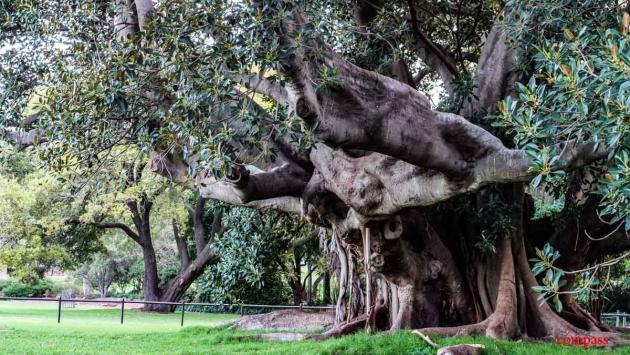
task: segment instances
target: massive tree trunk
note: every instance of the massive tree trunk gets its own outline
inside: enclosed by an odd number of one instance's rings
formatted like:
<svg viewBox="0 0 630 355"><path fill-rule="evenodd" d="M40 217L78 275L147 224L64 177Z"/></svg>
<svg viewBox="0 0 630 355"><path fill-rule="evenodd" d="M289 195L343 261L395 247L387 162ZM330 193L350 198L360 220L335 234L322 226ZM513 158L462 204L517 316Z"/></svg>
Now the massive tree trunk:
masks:
<svg viewBox="0 0 630 355"><path fill-rule="evenodd" d="M371 322L377 328L383 330L421 328L423 332L445 335L481 335L503 339L532 338L553 338L569 336L607 336L610 343L623 342L607 327L583 310L571 295L563 295L565 310L559 314L546 303L541 304L536 293L531 289L538 284L527 259L534 257L533 246L543 248L536 241L547 241L556 231L548 220L532 221L532 202L524 198L522 184L508 184L495 191L483 191L467 200L451 202L455 204L464 204L467 208L453 210L450 202L434 208L418 208L405 211L395 216L366 224L372 233L370 267L378 282L373 321L356 313L344 322L338 322L337 327L317 338L342 335L362 328L357 323ZM496 251L484 251L475 245L482 233L476 220L476 209L487 205L490 199L502 198L511 207L509 228L495 240ZM342 236L340 244L361 245L362 241L358 232L353 231ZM343 302L338 302L339 312L348 312ZM607 241L596 248L601 249L615 241ZM588 239L582 236L577 244L585 243ZM343 248L337 254L343 257Z"/></svg>

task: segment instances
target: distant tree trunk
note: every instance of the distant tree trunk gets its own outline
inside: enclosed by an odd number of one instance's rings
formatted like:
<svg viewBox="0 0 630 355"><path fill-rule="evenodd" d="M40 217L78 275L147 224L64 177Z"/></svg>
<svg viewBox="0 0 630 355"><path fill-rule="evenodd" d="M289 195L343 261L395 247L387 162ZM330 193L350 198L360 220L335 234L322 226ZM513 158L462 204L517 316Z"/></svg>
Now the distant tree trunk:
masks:
<svg viewBox="0 0 630 355"><path fill-rule="evenodd" d="M137 231L135 239L141 247L143 256L144 269L143 276L143 297L145 301L160 301L160 296L159 281L157 269L157 260L152 241L150 226L150 215L152 203L144 193L139 200L133 199L125 201L132 215L132 219ZM158 310L160 305L145 305L145 310Z"/></svg>
<svg viewBox="0 0 630 355"><path fill-rule="evenodd" d="M194 229L197 254L192 261L186 243L185 236L181 236L177 220L172 221L174 238L178 249L180 260L180 271L177 276L161 285L158 275L157 260L152 240L150 225L150 216L152 203L144 193L139 199L130 199L125 202L131 213L135 229L122 223L89 223L97 227L105 229L114 228L122 230L141 247L144 267L142 283L143 297L145 301L162 302L178 302L189 287L203 272L208 265L218 262L219 256L211 249L212 235L223 233L224 229L221 224L222 212L217 212L213 218L212 229L209 237L205 237L205 230L203 224L203 212L206 199L200 198L195 207L188 207L193 221L195 221ZM171 305L149 304L144 306L144 310L162 312L172 312L176 307ZM98 288L102 295L107 292L105 288ZM69 223L83 223L78 221L72 221ZM197 243L206 243L201 246Z"/></svg>
<svg viewBox="0 0 630 355"><path fill-rule="evenodd" d="M314 289L316 289L316 287L314 287L313 277L313 273L315 268L312 266L310 262L307 265L308 274L307 276L307 280L305 280L307 283L308 288L307 289L307 304L312 304L315 296L314 293Z"/></svg>
<svg viewBox="0 0 630 355"><path fill-rule="evenodd" d="M301 261L302 263L301 254L294 248L293 255L294 253L294 260L292 273L288 276L287 281L292 291L293 305L299 305L304 299L305 293L304 288L302 284L301 277Z"/></svg>
<svg viewBox="0 0 630 355"><path fill-rule="evenodd" d="M323 296L322 301L324 305L329 305L331 302L331 285L330 274L327 270L324 274L323 285Z"/></svg>
<svg viewBox="0 0 630 355"><path fill-rule="evenodd" d="M317 303L317 297L318 293L319 285L323 280L325 275L324 273L320 274L319 274L317 278L313 281L311 294L309 297L309 304L313 304Z"/></svg>
<svg viewBox="0 0 630 355"><path fill-rule="evenodd" d="M203 273L206 267L219 261L219 256L212 251L210 245L207 245L189 266L181 271L178 275L173 278L161 287L161 292L160 301L167 302L178 302L192 283ZM174 310L174 306L169 307L163 307L168 311Z"/></svg>
<svg viewBox="0 0 630 355"><path fill-rule="evenodd" d="M177 247L180 260L180 269L183 270L187 268L190 263L190 259L186 242L185 238L181 237L179 232L179 225L175 217L172 221L173 232Z"/></svg>
<svg viewBox="0 0 630 355"><path fill-rule="evenodd" d="M162 285L156 287L158 297L155 299L161 302L170 302L174 303L179 302L184 294L195 280L202 275L208 265L214 264L218 262L220 258L212 249L212 235L223 233L223 228L221 224L222 212L217 212L213 217L212 229L209 236L206 235L203 218L205 204L207 200L200 197L194 207L188 206L189 212L193 221L193 228L197 253L195 258L191 261L184 237L179 235L179 227L174 219L173 226L174 237L178 248L180 259L180 270L177 275ZM154 305L144 308L148 310L162 312L171 312L175 310L176 306L172 305ZM153 264L145 259L145 273L148 267L153 269ZM157 267L154 267L155 274L157 278ZM149 271L153 274L153 270Z"/></svg>
<svg viewBox="0 0 630 355"><path fill-rule="evenodd" d="M83 275L82 278L82 283L83 297L86 298L90 296L91 294L91 284L87 275Z"/></svg>
<svg viewBox="0 0 630 355"><path fill-rule="evenodd" d="M149 245L145 245L142 249L144 265L143 294L145 301L158 301L160 297L159 286L159 281L157 269L157 261L154 249L152 243L148 242Z"/></svg>
<svg viewBox="0 0 630 355"><path fill-rule="evenodd" d="M98 281L99 295L102 298L104 298L108 296L108 293L109 283L106 282L102 280Z"/></svg>

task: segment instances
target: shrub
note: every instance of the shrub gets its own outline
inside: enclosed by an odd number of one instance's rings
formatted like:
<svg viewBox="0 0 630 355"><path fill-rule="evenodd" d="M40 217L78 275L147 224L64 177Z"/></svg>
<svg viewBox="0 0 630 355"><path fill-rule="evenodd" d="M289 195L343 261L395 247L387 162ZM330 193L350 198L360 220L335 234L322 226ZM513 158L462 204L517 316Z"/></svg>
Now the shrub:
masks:
<svg viewBox="0 0 630 355"><path fill-rule="evenodd" d="M109 292L109 297L117 298L134 299L140 299L142 298L140 293L135 291L124 292L116 290L114 290Z"/></svg>
<svg viewBox="0 0 630 355"><path fill-rule="evenodd" d="M2 291L5 297L38 297L52 294L52 290L53 286L52 282L46 279L37 281L32 284L27 284L20 281L11 279L3 282L2 287Z"/></svg>
<svg viewBox="0 0 630 355"><path fill-rule="evenodd" d="M72 282L67 281L65 282L56 282L52 283L51 293L54 295L60 295L65 298L74 298L81 294L82 290L80 286L75 284Z"/></svg>

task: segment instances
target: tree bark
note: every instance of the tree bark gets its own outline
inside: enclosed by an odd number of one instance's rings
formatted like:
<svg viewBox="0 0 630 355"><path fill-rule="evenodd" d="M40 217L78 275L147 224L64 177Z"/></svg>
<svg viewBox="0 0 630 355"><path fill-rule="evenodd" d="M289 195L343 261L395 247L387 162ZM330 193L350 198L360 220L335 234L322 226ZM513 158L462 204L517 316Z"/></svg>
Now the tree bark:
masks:
<svg viewBox="0 0 630 355"><path fill-rule="evenodd" d="M305 298L305 291L301 279L301 272L302 260L301 255L295 247L293 250L294 259L293 257L293 269L287 280L290 287L292 291L293 303L295 305L300 305Z"/></svg>
<svg viewBox="0 0 630 355"><path fill-rule="evenodd" d="M205 231L203 219L204 207L207 199L203 197L200 197L194 207L189 207L189 211L193 222L193 229L196 248L197 254L202 253L201 252L208 241Z"/></svg>
<svg viewBox="0 0 630 355"><path fill-rule="evenodd" d="M324 273L323 286L323 292L322 303L325 305L329 305L331 302L331 282L330 273L331 272L327 271Z"/></svg>
<svg viewBox="0 0 630 355"><path fill-rule="evenodd" d="M190 259L187 246L186 241L184 237L180 236L179 226L177 220L173 218L172 222L173 232L177 247L180 260L180 269L183 270L187 268L190 263Z"/></svg>

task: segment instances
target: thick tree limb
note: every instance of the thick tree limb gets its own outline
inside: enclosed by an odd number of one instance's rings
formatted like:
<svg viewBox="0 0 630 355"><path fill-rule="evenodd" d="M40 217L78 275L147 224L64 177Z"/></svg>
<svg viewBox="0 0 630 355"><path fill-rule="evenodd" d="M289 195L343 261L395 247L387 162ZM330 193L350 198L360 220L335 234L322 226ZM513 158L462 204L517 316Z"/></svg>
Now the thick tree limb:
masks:
<svg viewBox="0 0 630 355"><path fill-rule="evenodd" d="M22 146L29 146L44 142L45 142L44 132L40 129L25 130L13 127L8 127L3 130L6 137L10 140Z"/></svg>
<svg viewBox="0 0 630 355"><path fill-rule="evenodd" d="M501 183L527 181L533 177L529 169L532 163L530 159L523 151L501 148L490 150L488 154L480 157L472 163L472 172L467 179L453 179L442 173L419 168L407 163L376 153L361 157L353 157L340 150L334 150L320 143L311 153L311 159L324 180L326 188L335 194L349 206L364 216L390 215L409 207L428 206L492 183ZM606 157L605 152L601 149L594 152L592 143L567 147L555 168L562 170L570 170L589 162Z"/></svg>
<svg viewBox="0 0 630 355"><path fill-rule="evenodd" d="M280 202L280 209L291 212L299 211L299 205L295 205L298 199L307 183L310 176L305 172L294 165L288 163L266 172L251 166L242 167L243 171L229 181L218 181L212 176L198 179L201 189L202 196L221 200L227 202L246 206L250 205L266 205L266 203L258 202L252 202L267 200L270 206Z"/></svg>
<svg viewBox="0 0 630 355"><path fill-rule="evenodd" d="M286 163L281 166L268 171L262 171L255 173L249 173L254 168L247 169L243 167L244 173L240 173L234 180L228 180L227 182L235 186L240 199L245 203L255 200L267 199L276 197L289 196L299 197L307 183L310 176L307 173L291 164Z"/></svg>
<svg viewBox="0 0 630 355"><path fill-rule="evenodd" d="M514 92L516 77L514 70L516 50L508 45L507 36L499 20L497 21L488 35L482 50L475 77L475 83L472 97L465 104L460 113L463 116L469 118L481 114L483 110L493 110L497 103Z"/></svg>
<svg viewBox="0 0 630 355"><path fill-rule="evenodd" d="M377 152L397 158L418 166L438 171L448 175L462 177L471 173L470 156L496 147L498 140L482 129L473 127L458 116L433 111L427 98L413 88L398 81L357 67L341 58L315 36L307 43L297 43L290 37L301 28L308 25L301 10L292 11L292 16L285 21L285 40L297 49L285 65L287 74L293 79L298 95L295 109L297 114L309 123L315 121L319 124L317 133L329 146L347 149L358 149ZM324 67L336 68L338 75L332 83L322 83L321 73Z"/></svg>
<svg viewBox="0 0 630 355"><path fill-rule="evenodd" d="M292 213L300 213L300 198L293 196L286 196L280 193L284 187L276 186L271 189L275 191L274 196L269 195L269 197L262 194L258 194L259 199L246 201L243 200L241 191L233 184L227 181L217 180L211 176L199 177L197 180L202 197L214 199L235 205L260 209L276 209ZM249 171L259 171L258 169L248 166ZM266 184L273 184L273 181L267 181ZM272 178L272 175L266 175L268 178Z"/></svg>

